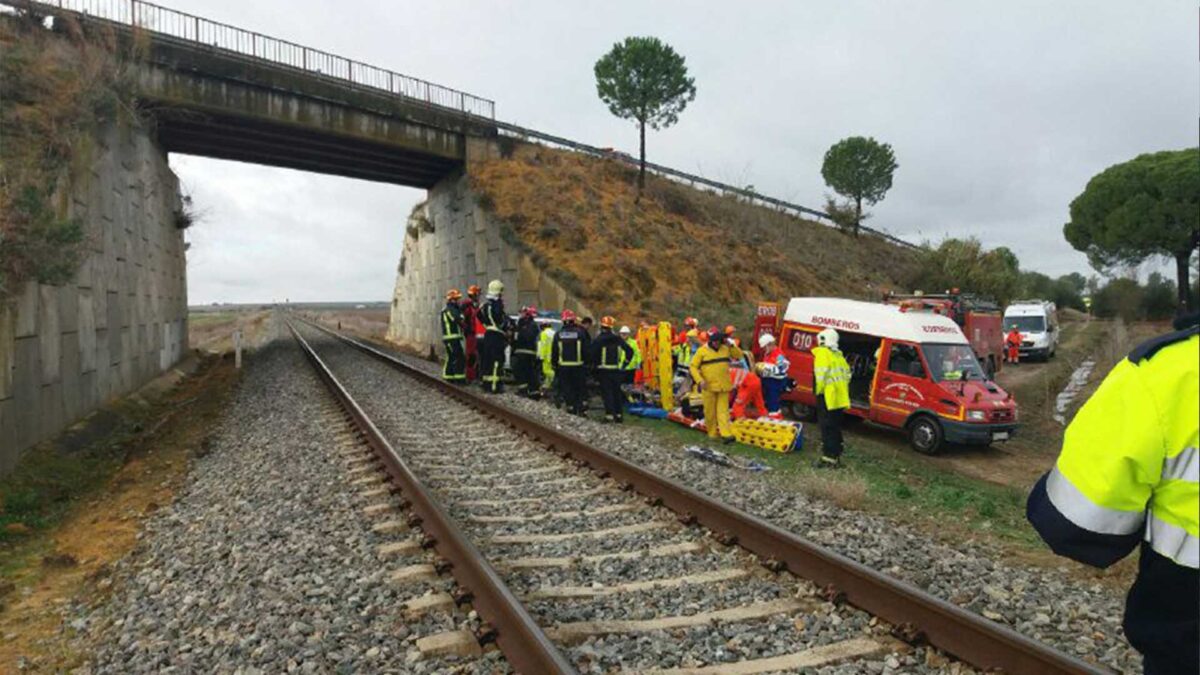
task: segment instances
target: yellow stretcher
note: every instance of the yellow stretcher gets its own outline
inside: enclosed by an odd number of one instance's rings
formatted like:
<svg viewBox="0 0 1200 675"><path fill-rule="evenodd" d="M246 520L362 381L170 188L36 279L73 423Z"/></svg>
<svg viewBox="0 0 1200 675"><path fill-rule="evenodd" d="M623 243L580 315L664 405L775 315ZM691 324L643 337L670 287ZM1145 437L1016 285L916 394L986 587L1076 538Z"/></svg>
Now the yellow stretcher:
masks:
<svg viewBox="0 0 1200 675"><path fill-rule="evenodd" d="M673 333L669 322L661 322L655 326L643 326L638 330L637 339L643 358L642 365L643 385L650 390L658 390L660 394L660 404L663 409L669 411L675 407L672 388L672 361L671 350Z"/></svg>

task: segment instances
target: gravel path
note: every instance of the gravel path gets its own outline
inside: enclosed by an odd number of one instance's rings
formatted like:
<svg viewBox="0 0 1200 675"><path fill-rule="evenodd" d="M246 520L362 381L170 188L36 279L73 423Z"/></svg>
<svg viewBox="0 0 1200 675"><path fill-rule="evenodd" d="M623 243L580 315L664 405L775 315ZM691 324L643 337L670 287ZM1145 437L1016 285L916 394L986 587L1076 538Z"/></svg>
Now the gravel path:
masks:
<svg viewBox="0 0 1200 675"><path fill-rule="evenodd" d="M308 327L301 331L392 444L476 542L541 624L583 672L598 673L629 669L690 667L781 656L858 640L876 644L874 652L817 669L821 673L971 671L926 648L911 649L886 637L891 627L854 608L827 603L811 583L788 574L771 574L743 550L719 545L702 528L684 527L669 510L650 506L608 481L546 453L539 445L381 363ZM602 630L581 622L642 621L768 606L760 618L704 620L699 625L644 629L628 625ZM711 577L665 587L612 588L619 584L664 583L700 573ZM569 566L527 566L530 558L570 560ZM663 556L650 553L676 547L685 548ZM607 532L618 527L637 531ZM535 541L509 539L533 536Z"/></svg>
<svg viewBox="0 0 1200 675"><path fill-rule="evenodd" d="M329 423L340 416L290 337L268 344L251 357L232 406L213 435L211 453L196 462L186 487L150 521L138 548L120 566L112 599L83 621L96 648L89 671L107 673L214 672L322 672L487 673L508 671L501 655L493 649L477 660L425 659L415 647L418 637L477 625L474 615L435 613L408 622L400 615L402 602L431 590L451 588L448 580L402 585L388 580L391 570L427 559L379 557L378 547L399 537L375 534L359 490L348 486L353 477L341 452L355 447Z"/></svg>
<svg viewBox="0 0 1200 675"><path fill-rule="evenodd" d="M1125 640L1121 626L1125 595L1100 585L1081 582L1058 570L997 562L986 545L968 540L951 544L935 541L911 528L881 516L853 511L801 494L771 475L749 475L685 458L680 448L663 444L657 437L644 431L571 416L542 401L531 401L506 392L494 400L584 438L593 444L721 500L755 514L880 571L909 582L934 595L1006 625L1065 652L1126 673L1141 673L1141 658ZM435 373L438 365L399 354L409 364Z"/></svg>

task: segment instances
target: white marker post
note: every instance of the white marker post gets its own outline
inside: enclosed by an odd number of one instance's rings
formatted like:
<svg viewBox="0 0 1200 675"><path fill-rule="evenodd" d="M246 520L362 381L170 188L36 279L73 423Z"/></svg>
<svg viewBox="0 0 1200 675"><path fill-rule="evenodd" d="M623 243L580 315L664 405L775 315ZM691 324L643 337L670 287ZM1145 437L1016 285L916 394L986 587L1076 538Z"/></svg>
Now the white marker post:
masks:
<svg viewBox="0 0 1200 675"><path fill-rule="evenodd" d="M235 353L235 368L240 370L242 361L242 331L240 327L233 332L233 341Z"/></svg>

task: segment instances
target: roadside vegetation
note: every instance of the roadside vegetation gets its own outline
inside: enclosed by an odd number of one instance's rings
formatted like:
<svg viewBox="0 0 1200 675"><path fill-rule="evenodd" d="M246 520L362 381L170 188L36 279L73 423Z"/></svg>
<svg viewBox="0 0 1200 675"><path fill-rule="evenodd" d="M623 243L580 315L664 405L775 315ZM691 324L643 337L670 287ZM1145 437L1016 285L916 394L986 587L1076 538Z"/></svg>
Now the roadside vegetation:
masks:
<svg viewBox="0 0 1200 675"><path fill-rule="evenodd" d="M0 232L0 302L16 293L29 281L60 286L73 277L87 246L82 222L69 209L71 178L84 175L93 155L93 131L98 123L119 118L136 121L128 78L113 34L85 34L76 23L61 19L53 31L46 29L39 17L20 13L0 15L0 88L5 102L0 108Z"/></svg>
<svg viewBox="0 0 1200 675"><path fill-rule="evenodd" d="M856 238L831 227L747 203L739 198L700 190L650 175L641 202L637 203L636 170L621 163L533 145L518 145L510 156L471 167L471 180L485 206L510 227L507 237L590 307L629 322L639 319L674 320L691 313L706 322L748 324L759 300L782 300L797 295L833 295L877 300L883 289L896 289L917 263L910 251L871 236Z"/></svg>

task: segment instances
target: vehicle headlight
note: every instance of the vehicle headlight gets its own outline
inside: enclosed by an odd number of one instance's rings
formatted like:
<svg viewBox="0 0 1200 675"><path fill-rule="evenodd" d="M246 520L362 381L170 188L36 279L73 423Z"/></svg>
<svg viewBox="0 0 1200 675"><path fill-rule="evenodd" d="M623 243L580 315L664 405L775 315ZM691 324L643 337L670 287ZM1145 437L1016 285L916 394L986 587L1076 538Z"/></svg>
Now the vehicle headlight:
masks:
<svg viewBox="0 0 1200 675"><path fill-rule="evenodd" d="M967 412L967 420L970 421L981 422L986 420L986 412L982 410L971 410Z"/></svg>

